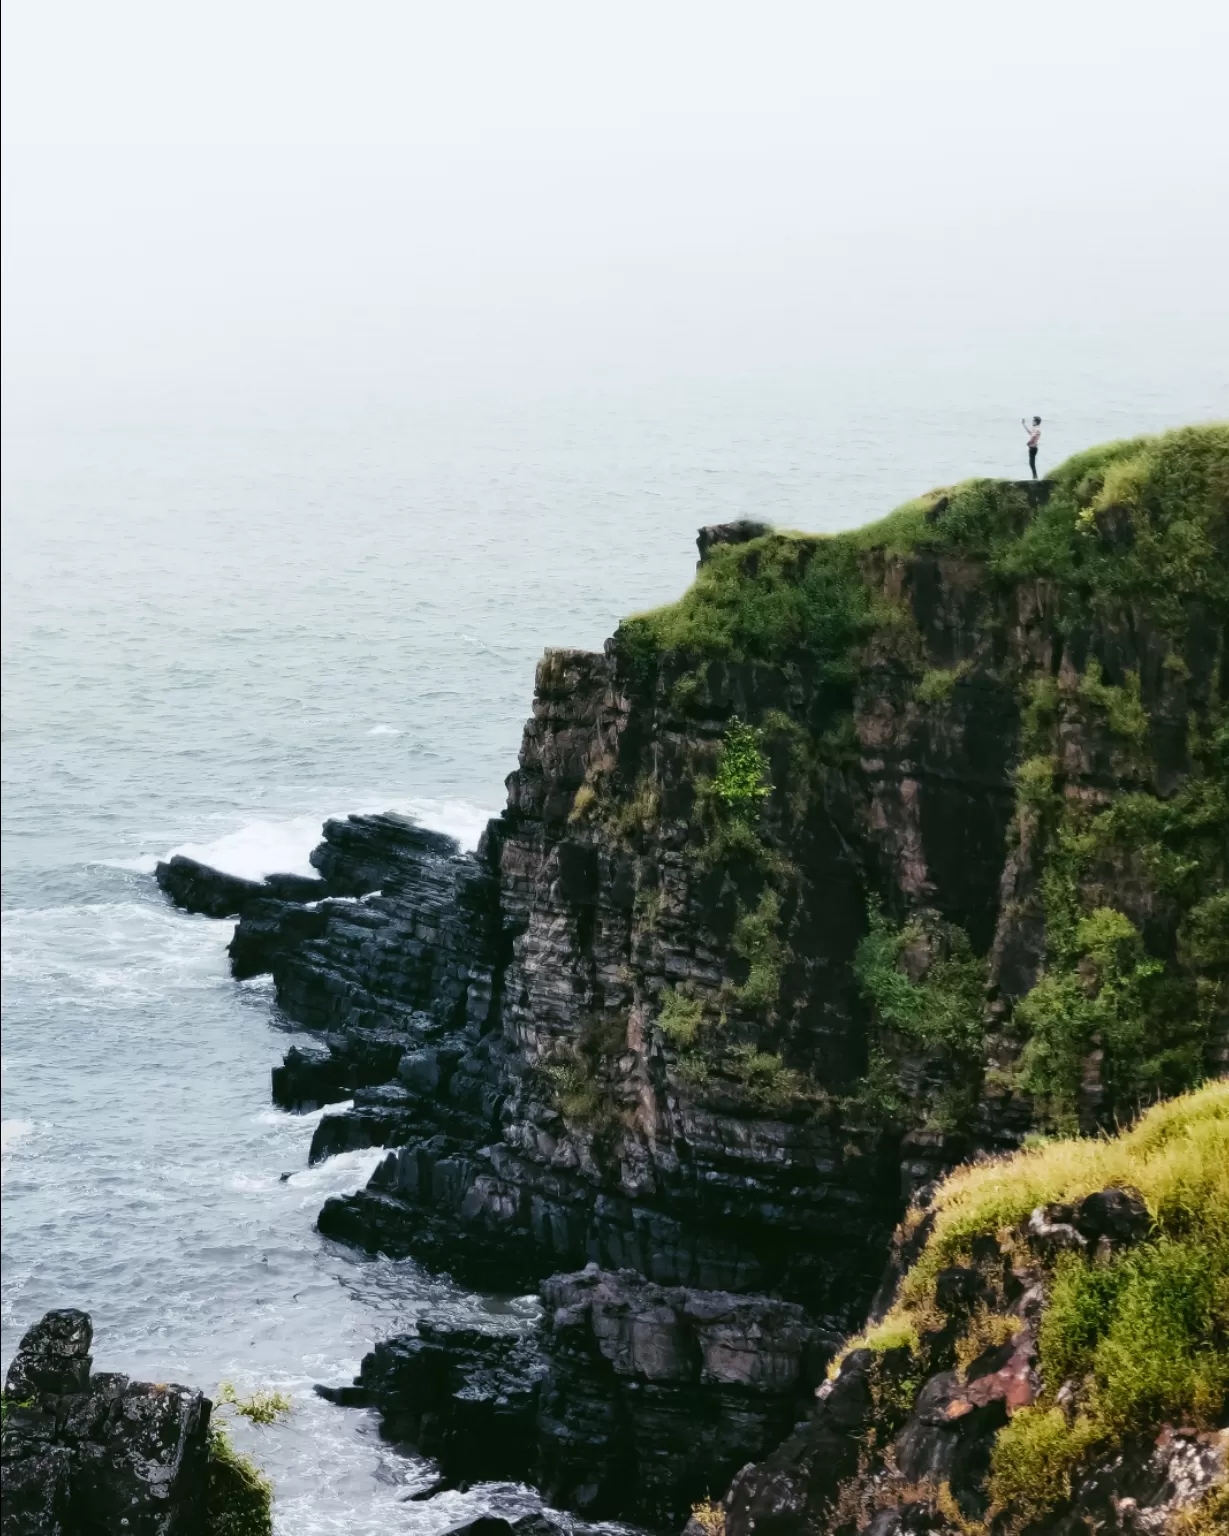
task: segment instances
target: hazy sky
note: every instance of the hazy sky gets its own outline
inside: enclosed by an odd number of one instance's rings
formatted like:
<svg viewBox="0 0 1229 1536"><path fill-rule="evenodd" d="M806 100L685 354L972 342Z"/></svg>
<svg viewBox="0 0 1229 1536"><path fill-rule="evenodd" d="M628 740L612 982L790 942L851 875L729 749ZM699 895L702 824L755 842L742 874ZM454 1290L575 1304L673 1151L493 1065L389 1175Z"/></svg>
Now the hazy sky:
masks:
<svg viewBox="0 0 1229 1536"><path fill-rule="evenodd" d="M11 413L71 417L191 400L255 404L331 393L573 387L593 381L774 375L840 355L872 366L953 344L1005 348L1138 334L1142 346L1229 350L1223 265L1229 244L1228 6L1211 3L900 3L571 3L267 0L6 0L4 41L5 399Z"/></svg>

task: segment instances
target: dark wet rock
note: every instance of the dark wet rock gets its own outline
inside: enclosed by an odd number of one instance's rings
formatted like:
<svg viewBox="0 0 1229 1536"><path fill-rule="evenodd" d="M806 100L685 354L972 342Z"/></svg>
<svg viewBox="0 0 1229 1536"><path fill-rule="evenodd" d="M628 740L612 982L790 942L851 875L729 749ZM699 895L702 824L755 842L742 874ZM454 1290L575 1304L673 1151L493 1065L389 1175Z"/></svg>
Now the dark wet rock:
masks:
<svg viewBox="0 0 1229 1536"><path fill-rule="evenodd" d="M92 1365L92 1324L88 1314L76 1309L60 1309L49 1312L26 1332L6 1374L5 1385L6 1398L21 1400L45 1394L60 1395L87 1391Z"/></svg>
<svg viewBox="0 0 1229 1536"><path fill-rule="evenodd" d="M412 1096L396 1083L384 1083L371 1088L355 1089L353 1109L347 1112L327 1114L322 1117L313 1135L308 1160L311 1166L339 1153L377 1146L389 1146L408 1139L413 1129Z"/></svg>
<svg viewBox="0 0 1229 1536"><path fill-rule="evenodd" d="M26 1333L6 1375L2 1448L3 1512L0 1527L5 1536L86 1536L121 1531L139 1536L203 1536L208 1467L209 1400L199 1392L181 1386L132 1382L122 1375L90 1372L92 1327L87 1313L64 1310L49 1313Z"/></svg>
<svg viewBox="0 0 1229 1536"><path fill-rule="evenodd" d="M323 1046L312 1051L296 1046L289 1049L281 1065L272 1068L272 1101L277 1107L296 1112L310 1112L326 1104L340 1102L348 1096L346 1086L349 1075L343 1058L333 1055Z"/></svg>
<svg viewBox="0 0 1229 1536"><path fill-rule="evenodd" d="M168 861L159 861L155 873L157 883L176 905L188 911L218 918L238 916L255 903L274 900L301 902L312 901L327 893L326 888L320 880L290 875L277 875L261 881L251 880L218 870L184 855L176 854Z"/></svg>
<svg viewBox="0 0 1229 1536"><path fill-rule="evenodd" d="M446 860L459 852L458 842L449 835L421 827L413 818L394 812L331 819L324 824L324 841L310 854L310 863L318 870L331 895L360 896L379 890L392 890L415 885L424 859Z"/></svg>
<svg viewBox="0 0 1229 1536"><path fill-rule="evenodd" d="M1089 1195L1078 1203L1071 1222L1087 1243L1094 1246L1104 1239L1110 1246L1126 1246L1140 1241L1148 1234L1152 1219L1145 1203L1137 1191L1118 1187L1110 1187Z"/></svg>
<svg viewBox="0 0 1229 1536"><path fill-rule="evenodd" d="M556 1516L552 1511L540 1509L506 1517L492 1514L482 1515L446 1531L442 1536L587 1536L589 1528L574 1521Z"/></svg>
<svg viewBox="0 0 1229 1536"><path fill-rule="evenodd" d="M856 1472L864 1433L874 1411L871 1375L874 1364L871 1350L856 1350L846 1357L834 1379L825 1383L816 1395L814 1410L765 1460L745 1465L735 1477L725 1498L726 1536L746 1536L765 1530L778 1536L802 1536L827 1515L843 1481Z"/></svg>
<svg viewBox="0 0 1229 1536"><path fill-rule="evenodd" d="M1032 1212L1027 1225L1027 1234L1030 1243L1040 1256L1051 1263L1061 1252L1084 1252L1087 1248L1087 1240L1074 1224L1074 1210L1071 1205L1052 1203L1037 1208Z"/></svg>
<svg viewBox="0 0 1229 1536"><path fill-rule="evenodd" d="M651 1285L633 1273L610 1274L592 1266L578 1274L556 1277L544 1284L544 1342L550 1369L540 1389L538 1484L551 1502L596 1518L625 1518L656 1526L680 1526L691 1504L727 1483L740 1466L773 1447L805 1411L832 1345L797 1306L772 1300Z"/></svg>
<svg viewBox="0 0 1229 1536"><path fill-rule="evenodd" d="M915 1483L929 1480L936 1486L947 1481L965 1516L978 1519L984 1512L986 1503L982 1488L989 1466L994 1439L1008 1419L1006 1396L987 1394L985 1402L976 1402L963 1390L956 1372L945 1372L930 1379L923 1388L904 1428L897 1436L894 1447L896 1466L907 1481Z"/></svg>
<svg viewBox="0 0 1229 1536"><path fill-rule="evenodd" d="M1090 1530L1120 1536L1149 1536L1172 1529L1172 1517L1192 1508L1210 1490L1222 1486L1229 1475L1229 1430L1202 1432L1165 1425L1156 1435L1129 1440L1121 1450L1094 1463L1075 1478L1069 1506L1050 1517L1044 1536L1086 1536ZM1220 1529L1214 1522L1196 1529L1211 1531ZM1030 1527L1029 1536L1043 1536L1036 1527Z"/></svg>
<svg viewBox="0 0 1229 1536"><path fill-rule="evenodd" d="M420 1319L415 1333L385 1340L363 1359L359 1378L345 1400L373 1407L381 1414L381 1432L387 1439L409 1443L438 1463L441 1475L453 1484L483 1481L524 1480L535 1464L537 1395L546 1368L533 1325L480 1328L431 1317Z"/></svg>
<svg viewBox="0 0 1229 1536"><path fill-rule="evenodd" d="M278 960L291 954L306 941L323 935L327 922L327 912L316 906L308 907L294 902L264 897L251 900L245 905L228 948L232 973L238 979L245 979L272 971Z"/></svg>
<svg viewBox="0 0 1229 1536"><path fill-rule="evenodd" d="M551 1504L597 1519L628 1519L664 1528L681 1526L690 1504L721 1487L752 1457L765 1454L804 1412L835 1341L789 1302L653 1285L632 1272L612 1273L590 1266L582 1272L554 1277L542 1286L542 1316L520 1321L492 1319L483 1329L433 1317L419 1321L416 1332L383 1341L366 1357L354 1387L317 1389L334 1401L377 1408L386 1438L411 1444L435 1460L449 1483L507 1479L534 1482Z"/></svg>

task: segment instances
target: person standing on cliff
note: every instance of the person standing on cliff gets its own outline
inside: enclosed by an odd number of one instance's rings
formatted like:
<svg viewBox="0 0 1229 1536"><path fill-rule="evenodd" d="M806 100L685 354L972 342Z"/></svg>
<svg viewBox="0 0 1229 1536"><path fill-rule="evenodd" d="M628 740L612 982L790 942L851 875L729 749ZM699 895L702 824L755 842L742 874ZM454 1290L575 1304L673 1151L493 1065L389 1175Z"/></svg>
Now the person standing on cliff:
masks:
<svg viewBox="0 0 1229 1536"><path fill-rule="evenodd" d="M1029 468L1034 481L1038 478L1036 464L1037 455L1041 436L1041 420L1040 416L1034 416L1030 425L1026 418L1022 418L1022 425L1028 435L1027 443Z"/></svg>

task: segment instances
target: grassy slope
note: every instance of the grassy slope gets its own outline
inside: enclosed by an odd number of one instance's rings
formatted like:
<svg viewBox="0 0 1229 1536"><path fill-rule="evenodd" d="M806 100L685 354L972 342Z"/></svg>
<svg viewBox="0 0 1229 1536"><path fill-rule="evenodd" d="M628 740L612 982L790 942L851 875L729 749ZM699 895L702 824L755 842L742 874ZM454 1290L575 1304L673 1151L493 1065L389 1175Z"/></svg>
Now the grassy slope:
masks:
<svg viewBox="0 0 1229 1536"><path fill-rule="evenodd" d="M1071 458L1055 470L1049 504L1030 518L1026 492L1016 483L972 479L911 501L877 523L833 537L774 532L744 545L715 547L680 601L625 621L619 636L632 651L680 650L697 656L774 659L799 651L842 673L853 665L851 650L873 625L876 617L859 570L858 556L874 550L899 555L926 550L987 558L995 572L1006 577L1043 576L1064 583L1073 600L1064 617L1073 622L1086 608L1143 600L1172 627L1182 624L1184 604L1193 598L1229 603L1229 424L1215 424L1103 445ZM1116 547L1111 534L1125 515L1135 538L1130 548Z"/></svg>
<svg viewBox="0 0 1229 1536"><path fill-rule="evenodd" d="M1071 1202L1107 1186L1131 1187L1142 1193L1154 1223L1145 1242L1107 1259L1064 1256L1044 1267L1046 1302L1038 1335L1043 1394L1033 1407L1018 1410L998 1436L989 1484L992 1503L1007 1520L1042 1519L1069 1491L1072 1471L1092 1456L1101 1456L1135 1432L1154 1431L1163 1422L1209 1428L1224 1421L1229 1393L1229 1081L1220 1080L1148 1111L1132 1128L1112 1138L1056 1141L1002 1160L960 1169L943 1183L934 1198L935 1226L885 1322L851 1344L881 1350L906 1345L926 1372L927 1336L945 1321L936 1303L936 1277L945 1266L972 1263L976 1238L996 1238L1001 1249L1036 1265L1019 1234L1034 1207L1052 1202ZM956 1344L956 1358L971 1359L985 1341L1002 1335L991 1312L976 1313L967 1326L977 1337ZM914 1210L906 1222L916 1226L923 1214ZM1064 1407L1055 1401L1065 1382Z"/></svg>

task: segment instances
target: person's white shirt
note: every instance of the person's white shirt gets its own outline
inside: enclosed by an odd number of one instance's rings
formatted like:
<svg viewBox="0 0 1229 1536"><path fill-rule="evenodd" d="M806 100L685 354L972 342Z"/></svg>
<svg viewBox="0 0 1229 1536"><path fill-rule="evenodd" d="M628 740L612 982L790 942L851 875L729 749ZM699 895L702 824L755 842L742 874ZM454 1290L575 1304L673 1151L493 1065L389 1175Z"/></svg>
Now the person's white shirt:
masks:
<svg viewBox="0 0 1229 1536"><path fill-rule="evenodd" d="M1022 418L1022 425L1028 434L1027 446L1031 448L1039 445L1041 434L1041 426L1029 423L1026 419Z"/></svg>

